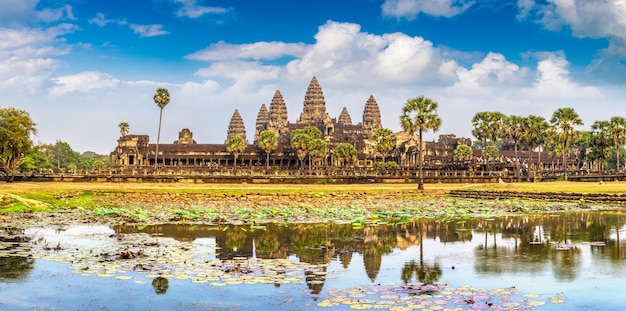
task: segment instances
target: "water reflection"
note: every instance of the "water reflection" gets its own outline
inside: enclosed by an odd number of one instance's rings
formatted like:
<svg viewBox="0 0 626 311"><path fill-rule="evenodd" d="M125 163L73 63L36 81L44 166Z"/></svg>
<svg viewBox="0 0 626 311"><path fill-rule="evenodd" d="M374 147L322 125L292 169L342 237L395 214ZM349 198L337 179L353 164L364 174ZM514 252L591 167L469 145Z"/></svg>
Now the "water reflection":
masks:
<svg viewBox="0 0 626 311"><path fill-rule="evenodd" d="M214 239L218 251L216 257L224 261L238 257L273 259L283 259L294 255L299 261L315 264L325 264L337 259L344 268L349 267L356 253L362 259L365 272L371 282L376 281L382 265L383 257L392 253L396 250L419 249L419 257L409 258L403 264L401 279L405 283L417 280L424 283L431 283L441 279L445 271L437 261L434 253L441 253L436 250L450 245L473 243L473 266L476 274L493 275L505 273L521 273L538 274L550 266L555 279L563 281L574 281L581 269L582 248L591 248L590 256L604 258L621 265L625 256L624 247L620 239L623 234L626 214L618 212L574 212L560 214L517 217L501 217L490 219L427 219L398 223L374 223L361 227L344 224L269 224L262 226L188 226L169 224L143 227L133 226L118 226L113 229L119 233L147 233L184 241L207 238ZM316 294L323 286L324 278L310 271L310 289ZM590 242L604 242L604 247L593 246ZM423 246L427 240L429 247Z"/></svg>

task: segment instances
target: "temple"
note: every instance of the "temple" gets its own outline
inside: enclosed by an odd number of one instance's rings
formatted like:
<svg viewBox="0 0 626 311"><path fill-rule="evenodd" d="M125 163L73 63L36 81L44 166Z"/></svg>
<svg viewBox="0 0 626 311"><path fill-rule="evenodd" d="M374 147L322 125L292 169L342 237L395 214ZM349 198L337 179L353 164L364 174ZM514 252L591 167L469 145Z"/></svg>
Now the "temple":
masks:
<svg viewBox="0 0 626 311"><path fill-rule="evenodd" d="M382 127L380 108L371 94L365 103L361 122L355 124L348 110L344 107L338 118L331 117L326 110L326 103L322 89L316 77L313 77L307 89L299 119L293 123L288 120L287 106L279 90L275 92L268 108L264 103L260 107L252 133L249 137L239 111L235 110L229 123L224 144L198 144L193 138L193 134L187 127L179 132L179 139L170 144L159 144L158 167L172 167L194 169L207 168L212 169L228 167L270 167L274 169L297 169L302 167L294 149L290 146L290 135L292 131L310 126L318 127L328 147L328 153L316 164L326 168L340 165L334 154L334 148L341 143L351 143L356 151L355 167L373 167L376 161L382 161L382 156L378 153L372 140L374 131ZM117 147L111 155L112 161L116 167L123 169L137 169L154 167L156 144L150 144L148 135L135 135L129 134L119 138ZM457 144L471 145L471 140L464 138L457 138L453 135L442 135L438 142L424 142L423 147L427 160L450 159ZM393 152L384 161L393 161L400 165L412 165L416 163L418 151L415 139L404 133L396 133L397 145ZM259 134L265 130L275 131L278 139L278 147L268 156L257 144ZM237 158L227 149L227 141L234 136L241 136L246 143L245 149Z"/></svg>

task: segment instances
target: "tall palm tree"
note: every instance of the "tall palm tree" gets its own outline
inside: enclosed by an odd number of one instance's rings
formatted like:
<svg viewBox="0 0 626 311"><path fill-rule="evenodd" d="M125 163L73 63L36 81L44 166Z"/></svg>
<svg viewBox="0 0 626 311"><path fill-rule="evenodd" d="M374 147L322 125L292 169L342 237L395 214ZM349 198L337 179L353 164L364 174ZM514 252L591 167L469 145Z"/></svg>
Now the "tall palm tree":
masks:
<svg viewBox="0 0 626 311"><path fill-rule="evenodd" d="M583 125L583 121L575 111L573 108L559 108L554 112L550 121L556 131L555 140L560 144L563 160L562 164L563 168L564 179L567 181L567 169L566 156L568 152L571 141L575 139L579 132L573 127L579 125Z"/></svg>
<svg viewBox="0 0 626 311"><path fill-rule="evenodd" d="M352 144L348 143L340 143L335 147L334 152L335 155L340 162L341 166L342 165L346 163L353 163L353 162L356 158L356 150Z"/></svg>
<svg viewBox="0 0 626 311"><path fill-rule="evenodd" d="M382 157L382 162L384 166L386 155L396 147L396 137L392 130L387 128L379 128L374 131L373 135L373 139L376 146L376 150L381 153Z"/></svg>
<svg viewBox="0 0 626 311"><path fill-rule="evenodd" d="M119 126L121 136L125 136L129 131L129 123L127 122L121 122L118 124L118 128Z"/></svg>
<svg viewBox="0 0 626 311"><path fill-rule="evenodd" d="M155 155L155 173L158 168L158 151L159 147L160 135L162 119L162 112L165 107L169 104L170 100L170 96L169 91L165 88L158 88L155 93L153 97L154 102L157 104L160 109L159 127L158 130L157 141Z"/></svg>
<svg viewBox="0 0 626 311"><path fill-rule="evenodd" d="M258 145L266 154L266 172L269 168L269 156L271 152L277 149L278 145L278 138L276 134L273 130L267 129L259 133L258 142L257 140Z"/></svg>
<svg viewBox="0 0 626 311"><path fill-rule="evenodd" d="M613 144L616 149L616 167L619 171L621 168L621 166L619 153L621 148L626 142L626 118L619 116L615 116L610 119L611 133L611 137L613 141Z"/></svg>
<svg viewBox="0 0 626 311"><path fill-rule="evenodd" d="M598 160L599 168L602 173L602 177L604 174L604 163L606 159L610 157L610 148L613 144L613 140L611 136L612 127L609 121L601 120L603 121L596 121L592 124L591 129L591 134L590 145L591 151L588 156L592 159Z"/></svg>
<svg viewBox="0 0 626 311"><path fill-rule="evenodd" d="M300 129L295 129L290 134L290 143L291 147L295 150L300 163L300 169L304 165L302 164L304 159L307 155L308 151L307 148L307 144L310 139L309 136Z"/></svg>
<svg viewBox="0 0 626 311"><path fill-rule="evenodd" d="M307 143L307 147L310 159L310 161L315 160L316 163L319 159L323 158L326 154L328 150L328 146L325 140L324 140L320 138L314 138ZM316 172L317 170L317 164L314 165L316 165Z"/></svg>
<svg viewBox="0 0 626 311"><path fill-rule="evenodd" d="M525 118L521 116L515 115L510 115L504 119L505 123L504 130L504 136L508 139L512 140L514 144L515 166L515 175L519 180L520 176L520 169L519 165L521 164L519 160L518 152L518 148L522 140L524 132L524 128Z"/></svg>
<svg viewBox="0 0 626 311"><path fill-rule="evenodd" d="M505 124L506 116L499 112L479 112L472 118L472 122L473 128L472 133L475 137L483 142L485 148L487 145L487 140L491 140L494 146L496 146L496 141L501 138L505 138Z"/></svg>
<svg viewBox="0 0 626 311"><path fill-rule="evenodd" d="M523 126L522 144L532 149L539 147L542 149L548 138L549 134L550 125L544 117L534 115L530 115L525 118ZM541 149L538 152L538 166L541 167Z"/></svg>
<svg viewBox="0 0 626 311"><path fill-rule="evenodd" d="M238 158L240 154L244 152L246 147L246 142L242 137L237 135L238 136L232 136L228 139L227 144L227 151L233 154L234 160L234 170L236 170L236 163Z"/></svg>
<svg viewBox="0 0 626 311"><path fill-rule="evenodd" d="M442 122L440 117L437 114L438 103L430 99L422 96L407 100L400 116L401 127L412 136L417 132L419 137L419 142L418 146L419 154L419 165L418 190L423 190L423 165L424 157L422 148L423 138L423 132L431 130L435 132L439 130Z"/></svg>

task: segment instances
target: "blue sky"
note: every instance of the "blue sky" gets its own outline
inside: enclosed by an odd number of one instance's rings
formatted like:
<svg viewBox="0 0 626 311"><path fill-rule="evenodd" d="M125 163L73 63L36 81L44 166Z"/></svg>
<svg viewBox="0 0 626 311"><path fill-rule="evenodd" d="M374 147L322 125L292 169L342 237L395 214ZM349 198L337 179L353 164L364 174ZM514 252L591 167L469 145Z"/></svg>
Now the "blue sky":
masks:
<svg viewBox="0 0 626 311"><path fill-rule="evenodd" d="M52 143L59 139L68 142L75 150L108 153L114 149L119 134L117 123L127 121L133 134L148 134L155 143L159 110L151 98L157 88L166 86L172 95L171 103L164 109L161 142L173 142L182 128L189 128L198 143L223 143L233 110L238 109L245 121L248 139L252 141L255 120L261 104L268 105L275 91L280 90L287 104L290 122L295 122L301 112L306 88L315 75L324 91L328 113L335 118L346 106L354 123L360 122L366 100L373 94L381 109L383 126L400 131L398 116L407 99L423 95L437 101L443 123L439 133L428 133L427 140L449 133L471 138L471 119L477 111L497 111L507 114L550 116L558 107L573 107L583 118L587 130L595 120L605 120L616 115L626 115L626 1L618 0L340 0L293 1L287 0L251 1L219 0L0 0L0 106L11 106L27 110L38 125L37 141Z"/></svg>

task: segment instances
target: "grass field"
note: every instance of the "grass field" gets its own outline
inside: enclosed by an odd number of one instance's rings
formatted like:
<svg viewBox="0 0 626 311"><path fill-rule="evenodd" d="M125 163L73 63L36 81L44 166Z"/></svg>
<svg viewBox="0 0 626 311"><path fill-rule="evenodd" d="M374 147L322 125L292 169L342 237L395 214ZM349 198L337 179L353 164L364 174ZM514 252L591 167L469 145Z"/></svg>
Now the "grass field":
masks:
<svg viewBox="0 0 626 311"><path fill-rule="evenodd" d="M299 185L249 184L199 184L177 183L80 183L44 182L26 183L17 182L13 183L0 183L0 193L7 193L20 194L42 192L90 191L115 192L190 192L241 193L256 192L260 191L265 192L347 192L362 191L366 192L393 191L410 191L418 189L416 184L351 184ZM464 190L507 191L540 192L604 193L626 193L626 182L585 183L577 182L543 182L541 183L527 183L453 184L425 184L426 190Z"/></svg>

